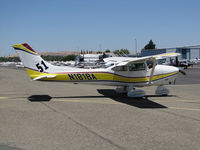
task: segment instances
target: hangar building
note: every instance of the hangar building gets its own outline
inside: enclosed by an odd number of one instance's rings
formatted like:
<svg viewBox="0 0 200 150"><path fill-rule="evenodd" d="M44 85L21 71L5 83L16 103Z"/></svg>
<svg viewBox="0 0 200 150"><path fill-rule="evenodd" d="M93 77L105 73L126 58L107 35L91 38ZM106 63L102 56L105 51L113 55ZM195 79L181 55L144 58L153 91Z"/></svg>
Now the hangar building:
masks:
<svg viewBox="0 0 200 150"><path fill-rule="evenodd" d="M181 53L182 55L182 59L188 59L186 60L196 59L200 59L200 45L194 45L192 46L187 46L179 47L171 48L155 49L150 49L144 50L144 48L141 52L141 56L149 56L163 53L176 52Z"/></svg>

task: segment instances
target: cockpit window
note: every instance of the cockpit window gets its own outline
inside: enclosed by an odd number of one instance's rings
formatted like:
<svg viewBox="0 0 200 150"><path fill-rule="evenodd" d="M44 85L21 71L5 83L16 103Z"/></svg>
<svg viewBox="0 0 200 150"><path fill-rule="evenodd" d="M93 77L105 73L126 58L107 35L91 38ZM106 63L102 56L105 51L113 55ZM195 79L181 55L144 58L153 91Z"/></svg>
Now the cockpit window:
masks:
<svg viewBox="0 0 200 150"><path fill-rule="evenodd" d="M136 71L145 70L145 68L146 68L144 63L137 63L133 64L129 64L128 66L129 68L129 71Z"/></svg>

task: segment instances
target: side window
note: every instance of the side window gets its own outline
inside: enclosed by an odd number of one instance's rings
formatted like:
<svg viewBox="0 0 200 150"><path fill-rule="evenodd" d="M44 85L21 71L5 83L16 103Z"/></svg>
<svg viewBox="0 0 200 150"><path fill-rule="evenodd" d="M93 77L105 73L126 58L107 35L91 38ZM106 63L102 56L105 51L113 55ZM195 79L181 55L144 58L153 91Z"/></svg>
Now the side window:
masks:
<svg viewBox="0 0 200 150"><path fill-rule="evenodd" d="M127 71L127 66L117 66L112 69L112 70L117 71Z"/></svg>
<svg viewBox="0 0 200 150"><path fill-rule="evenodd" d="M134 63L136 64L131 64L127 67L129 67L129 71L136 71L145 70L146 68L144 63Z"/></svg>
<svg viewBox="0 0 200 150"><path fill-rule="evenodd" d="M127 71L128 70L127 66L122 66L122 71Z"/></svg>

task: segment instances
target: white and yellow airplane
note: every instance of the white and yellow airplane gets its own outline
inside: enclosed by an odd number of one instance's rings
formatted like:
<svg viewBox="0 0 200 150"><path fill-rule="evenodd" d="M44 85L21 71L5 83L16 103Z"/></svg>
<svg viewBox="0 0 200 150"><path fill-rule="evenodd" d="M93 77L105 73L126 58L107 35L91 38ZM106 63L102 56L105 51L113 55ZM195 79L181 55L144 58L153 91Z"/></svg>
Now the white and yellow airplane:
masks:
<svg viewBox="0 0 200 150"><path fill-rule="evenodd" d="M55 66L47 62L40 57L27 43L19 44L13 45L13 47L17 52L26 70L29 75L33 80L47 81L64 81L69 82L82 83L101 84L108 85L117 86L116 92L123 93L127 93L127 97L143 97L146 93L142 90L137 90L133 87L139 87L150 86L154 85L158 86L155 93L158 95L168 95L169 91L164 85L170 84L174 84L176 77L179 72L179 68L171 66L161 65L156 65L156 59L160 59L162 58L176 56L181 55L178 53L168 53L164 54L138 58L123 57L117 58L114 57L105 59L106 64L112 64L105 68L89 69L70 67L67 66L63 67L59 66ZM151 62L151 66L147 66L149 62Z"/></svg>

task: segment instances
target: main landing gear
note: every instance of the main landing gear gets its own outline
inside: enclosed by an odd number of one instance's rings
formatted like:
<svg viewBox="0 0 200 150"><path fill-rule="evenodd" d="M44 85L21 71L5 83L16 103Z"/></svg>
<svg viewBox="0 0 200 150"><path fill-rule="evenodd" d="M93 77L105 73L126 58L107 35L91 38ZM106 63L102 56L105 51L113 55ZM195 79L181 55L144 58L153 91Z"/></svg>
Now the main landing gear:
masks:
<svg viewBox="0 0 200 150"><path fill-rule="evenodd" d="M127 94L128 97L134 97L135 98L144 97L145 93L145 91L141 90L140 90L133 88L133 85L129 85L131 86L119 86L116 88L116 92L118 93Z"/></svg>
<svg viewBox="0 0 200 150"><path fill-rule="evenodd" d="M116 88L116 92L118 93L125 94L129 97L137 98L144 97L145 95L145 91L143 90L136 89L132 86L134 85L130 85L128 86L119 86ZM167 96L169 93L170 92L169 89L168 89L163 85L159 85L161 86L158 86L155 92L156 95L165 96Z"/></svg>

